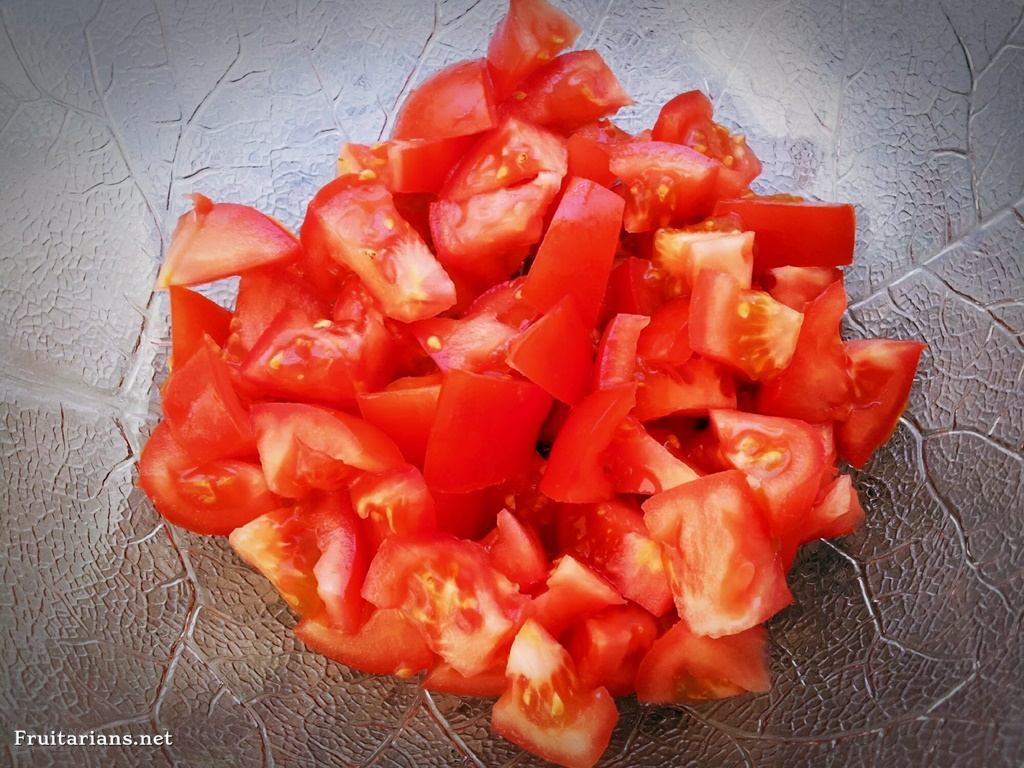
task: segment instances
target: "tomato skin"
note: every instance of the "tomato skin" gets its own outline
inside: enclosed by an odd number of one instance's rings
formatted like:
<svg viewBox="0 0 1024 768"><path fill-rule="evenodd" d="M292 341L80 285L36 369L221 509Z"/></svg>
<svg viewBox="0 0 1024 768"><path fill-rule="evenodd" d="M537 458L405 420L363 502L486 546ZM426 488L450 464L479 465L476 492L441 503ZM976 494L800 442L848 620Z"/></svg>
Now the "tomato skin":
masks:
<svg viewBox="0 0 1024 768"><path fill-rule="evenodd" d="M369 523L375 550L383 539L391 535L408 536L431 533L437 529L434 501L419 470L415 466L408 465L381 473L360 475L350 485L348 491L352 507L356 515Z"/></svg>
<svg viewBox="0 0 1024 768"><path fill-rule="evenodd" d="M392 139L437 139L475 134L492 128L497 122L492 85L486 62L482 59L455 63L437 72L422 83L407 96L396 118L392 134Z"/></svg>
<svg viewBox="0 0 1024 768"><path fill-rule="evenodd" d="M578 621L609 606L625 604L625 600L605 579L570 555L564 555L555 565L546 582L546 589L527 606L527 615L555 637L559 637L571 626Z"/></svg>
<svg viewBox="0 0 1024 768"><path fill-rule="evenodd" d="M257 440L257 446L268 486L280 495L298 499L316 490L331 491L340 489L360 471L378 473L402 466L405 462L397 446L383 432L361 419L339 411L312 405L291 403L261 403L253 406L251 414Z"/></svg>
<svg viewBox="0 0 1024 768"><path fill-rule="evenodd" d="M663 554L678 612L694 633L714 637L735 634L761 623L791 602L782 567L759 505L742 473L734 470L706 476L651 497L643 505L646 525L654 537L663 544Z"/></svg>
<svg viewBox="0 0 1024 768"><path fill-rule="evenodd" d="M436 375L398 379L379 392L358 394L358 404L363 418L381 430L395 441L407 461L418 466L422 466L441 388L441 377Z"/></svg>
<svg viewBox="0 0 1024 768"><path fill-rule="evenodd" d="M765 650L766 632L760 625L736 634L714 638L698 636L681 620L656 641L641 663L636 678L637 699L642 702L660 704L677 704L726 698L749 692L767 692L771 686Z"/></svg>
<svg viewBox="0 0 1024 768"><path fill-rule="evenodd" d="M854 207L848 204L793 202L750 197L717 201L714 210L715 215L738 214L744 229L755 231L754 267L758 271L789 265L805 267L833 267L851 264L853 257L856 224Z"/></svg>
<svg viewBox="0 0 1024 768"><path fill-rule="evenodd" d="M848 341L844 346L850 363L853 397L852 411L846 421L838 426L836 435L840 456L855 467L862 468L872 454L892 434L907 403L920 357L927 345L919 342L873 339Z"/></svg>
<svg viewBox="0 0 1024 768"><path fill-rule="evenodd" d="M210 535L226 535L239 526L280 505L280 499L268 490L262 471L257 464L235 460L219 460L199 465L176 441L167 423L163 421L152 430L139 459L139 485L152 502L156 509L168 522L196 533Z"/></svg>
<svg viewBox="0 0 1024 768"><path fill-rule="evenodd" d="M468 677L462 675L445 662L440 662L427 673L422 682L422 688L428 691L453 695L495 699L500 697L506 686L504 666L500 665L481 673Z"/></svg>
<svg viewBox="0 0 1024 768"><path fill-rule="evenodd" d="M608 472L618 493L651 495L696 479L699 475L694 469L675 456L664 446L651 436L640 422L633 418L627 418L620 426L617 434L607 451Z"/></svg>
<svg viewBox="0 0 1024 768"><path fill-rule="evenodd" d="M194 208L180 217L173 234L166 258L157 280L157 288L204 283L272 264L282 264L294 261L302 254L299 241L278 222L253 208L233 203L215 203L201 194L192 194Z"/></svg>
<svg viewBox="0 0 1024 768"><path fill-rule="evenodd" d="M633 382L635 378L637 366L637 346L642 333L651 321L649 317L642 315L620 313L611 318L605 328L598 346L593 385L594 389L599 390Z"/></svg>
<svg viewBox="0 0 1024 768"><path fill-rule="evenodd" d="M586 503L606 500L614 496L614 486L605 474L602 454L614 438L617 428L635 404L636 385L631 383L592 393L578 403L573 409L552 447L548 465L540 484L540 491L553 500L572 503Z"/></svg>
<svg viewBox="0 0 1024 768"><path fill-rule="evenodd" d="M837 281L842 280L843 274L837 267L802 267L784 266L767 270L761 277L762 281L770 294L778 301L800 312L804 312L807 304L819 296L824 290Z"/></svg>
<svg viewBox="0 0 1024 768"><path fill-rule="evenodd" d="M690 295L701 271L705 269L728 273L735 278L741 288L750 289L753 264L754 235L750 232L696 232L684 230L662 229L655 234L653 262L668 278L669 291L671 295Z"/></svg>
<svg viewBox="0 0 1024 768"><path fill-rule="evenodd" d="M507 510L498 511L493 540L486 544L492 562L495 568L525 591L544 580L547 575L549 564L539 537L531 527L520 520Z"/></svg>
<svg viewBox="0 0 1024 768"><path fill-rule="evenodd" d="M657 623L647 611L632 605L610 607L587 619L574 629L568 646L575 663L581 684L587 687L606 687L613 696L626 696L634 691L637 672L641 661L657 637Z"/></svg>
<svg viewBox="0 0 1024 768"><path fill-rule="evenodd" d="M593 50L584 50L563 54L550 61L525 80L502 108L505 113L535 124L545 126L566 135L598 119L615 113L622 107L633 103L599 53Z"/></svg>
<svg viewBox="0 0 1024 768"><path fill-rule="evenodd" d="M363 588L363 596L379 608L397 608L418 627L428 646L460 674L468 677L487 671L496 661L496 655L515 631L525 600L514 585L490 565L486 551L478 544L440 535L413 537L391 537L384 541L370 565Z"/></svg>
<svg viewBox="0 0 1024 768"><path fill-rule="evenodd" d="M494 86L496 100L500 102L507 98L521 82L567 47L572 46L582 30L571 18L544 0L510 0L508 13L498 24L493 33L488 47L487 58Z"/></svg>
<svg viewBox="0 0 1024 768"><path fill-rule="evenodd" d="M577 311L572 297L567 296L511 342L507 358L509 365L558 400L571 404L579 401L588 392L593 362L593 345L590 332Z"/></svg>
<svg viewBox="0 0 1024 768"><path fill-rule="evenodd" d="M636 141L610 146L610 171L623 181L622 193L625 197L624 229L630 233L644 232L676 224L699 220L710 211L719 167L714 161L687 147L663 142L647 141Z"/></svg>
<svg viewBox="0 0 1024 768"><path fill-rule="evenodd" d="M453 369L446 374L440 392L435 419L428 442L424 464L424 476L432 490L454 493L471 491L501 483L524 472L530 465L540 428L551 406L551 398L534 384L507 376L487 376ZM471 431L466 429L467 424L475 425Z"/></svg>
<svg viewBox="0 0 1024 768"><path fill-rule="evenodd" d="M789 365L777 376L762 383L756 400L757 410L762 413L799 419L813 423L845 420L850 413L852 388L847 358L840 335L840 324L847 305L846 296L842 281L837 281L806 306L797 344Z"/></svg>
<svg viewBox="0 0 1024 768"><path fill-rule="evenodd" d="M689 343L688 327L690 310L688 299L675 299L662 305L651 315L649 324L640 335L637 345L637 353L648 365L663 366L681 365L686 362L694 355Z"/></svg>
<svg viewBox="0 0 1024 768"><path fill-rule="evenodd" d="M492 728L496 733L546 760L568 768L592 768L606 749L619 716L614 701L606 688L586 688L579 681L571 656L538 623L527 620L519 631L512 645L506 670L509 684L493 709Z"/></svg>
<svg viewBox="0 0 1024 768"><path fill-rule="evenodd" d="M458 163L475 140L475 136L458 136L453 138L394 140L371 146L352 144L343 145L337 164L338 176L366 174L370 179L368 172L377 175L391 193L407 195L438 192L454 166Z"/></svg>
<svg viewBox="0 0 1024 768"><path fill-rule="evenodd" d="M348 634L331 626L320 618L306 618L296 626L295 633L302 642L315 652L353 668L370 674L391 675L406 678L433 665L436 658L426 645L414 625L397 610L372 610L358 633Z"/></svg>
<svg viewBox="0 0 1024 768"><path fill-rule="evenodd" d="M232 313L201 294L183 287L171 286L169 290L171 323L171 336L172 350L169 364L171 368L183 365L203 344L203 336L208 336L219 346L223 346L229 336Z"/></svg>
<svg viewBox="0 0 1024 768"><path fill-rule="evenodd" d="M379 303L382 311L390 317L406 322L430 317L453 306L456 297L454 284L418 234L399 213L390 192L378 181L342 176L329 183L318 192L310 203L301 230L301 238L306 251L322 261L332 260L359 275L365 287Z"/></svg>
<svg viewBox="0 0 1024 768"><path fill-rule="evenodd" d="M255 441L248 413L234 389L229 368L222 358L219 347L207 336L202 346L182 365L170 375L162 391L161 400L167 424L176 440L198 464L219 459L254 455Z"/></svg>

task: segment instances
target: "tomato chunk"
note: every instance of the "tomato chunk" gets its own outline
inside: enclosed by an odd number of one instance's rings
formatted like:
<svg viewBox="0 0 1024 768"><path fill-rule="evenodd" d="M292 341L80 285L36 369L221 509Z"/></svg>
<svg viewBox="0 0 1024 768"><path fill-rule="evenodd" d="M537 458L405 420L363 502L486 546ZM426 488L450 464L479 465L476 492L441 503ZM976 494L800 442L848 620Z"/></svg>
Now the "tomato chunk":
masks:
<svg viewBox="0 0 1024 768"><path fill-rule="evenodd" d="M688 329L690 309L688 299L675 299L664 304L651 315L649 325L640 335L637 345L637 353L648 364L673 366L685 363L692 357L693 352L690 346Z"/></svg>
<svg viewBox="0 0 1024 768"><path fill-rule="evenodd" d="M455 695L496 699L501 696L506 686L506 680L503 663L487 671L468 677L461 674L445 662L440 662L427 673L422 682L422 687L428 691Z"/></svg>
<svg viewBox="0 0 1024 768"><path fill-rule="evenodd" d="M838 426L837 439L840 456L858 469L862 467L871 455L892 433L907 404L920 356L927 346L921 342L875 339L845 342L845 350L850 362L853 393L853 409L846 421Z"/></svg>
<svg viewBox="0 0 1024 768"><path fill-rule="evenodd" d="M638 667L657 637L657 627L655 619L646 611L633 605L611 607L587 619L573 631L569 644L569 650L575 662L581 684L588 687L606 687L613 696L626 696L634 691Z"/></svg>
<svg viewBox="0 0 1024 768"><path fill-rule="evenodd" d="M219 346L224 346L229 335L232 313L201 294L182 287L171 286L169 290L170 302L172 352L169 364L171 368L183 365L194 352L201 348L204 336L208 336Z"/></svg>
<svg viewBox="0 0 1024 768"><path fill-rule="evenodd" d="M475 136L459 136L450 138L395 140L370 146L347 143L342 147L337 166L338 176L355 175L370 179L379 178L393 194L437 193L452 169L459 161L474 141Z"/></svg>
<svg viewBox="0 0 1024 768"><path fill-rule="evenodd" d="M157 282L159 289L174 285L190 285L208 282L263 266L295 261L301 253L299 241L275 220L250 207L232 203L215 203L203 195L192 194L194 208L179 218Z"/></svg>
<svg viewBox="0 0 1024 768"><path fill-rule="evenodd" d="M558 637L576 622L609 606L625 604L625 600L610 584L588 567L569 555L564 555L557 563L547 579L546 589L529 604L527 614L554 637Z"/></svg>
<svg viewBox="0 0 1024 768"><path fill-rule="evenodd" d="M392 139L434 139L475 134L492 128L497 123L492 84L486 61L474 60L456 63L432 75L409 94L396 118L392 134Z"/></svg>
<svg viewBox="0 0 1024 768"><path fill-rule="evenodd" d="M760 508L742 473L731 470L707 476L651 497L643 504L646 526L661 544L678 613L695 633L712 637L735 634L761 623L791 602L782 567Z"/></svg>
<svg viewBox="0 0 1024 768"><path fill-rule="evenodd" d="M410 329L422 348L442 371L461 370L477 372L494 371L508 371L506 356L513 340L519 335L517 330L499 320L491 313L482 313L459 319L444 317L426 319L411 325Z"/></svg>
<svg viewBox="0 0 1024 768"><path fill-rule="evenodd" d="M349 634L331 626L322 619L306 618L295 627L296 636L311 649L320 654L358 670L371 674L391 675L407 678L433 665L436 658L426 645L414 625L397 610L373 610L358 633Z"/></svg>
<svg viewBox="0 0 1024 768"><path fill-rule="evenodd" d="M507 359L510 366L560 401L571 404L580 400L588 392L593 362L593 345L590 331L581 318L572 297L567 296L511 343Z"/></svg>
<svg viewBox="0 0 1024 768"><path fill-rule="evenodd" d="M581 32L580 27L568 16L544 0L510 0L508 13L498 24L491 37L487 53L496 99L501 102L510 95L521 82L567 47L572 45Z"/></svg>
<svg viewBox="0 0 1024 768"><path fill-rule="evenodd" d="M491 726L498 734L544 759L569 768L592 768L608 746L618 715L614 700L605 688L586 688L579 681L571 656L538 623L527 620L517 634L509 655L506 671L508 686L494 707Z"/></svg>
<svg viewBox="0 0 1024 768"><path fill-rule="evenodd" d="M323 603L326 617L331 624L349 632L355 632L363 622L365 604L361 596L361 589L372 553L359 525L347 495L343 494L325 494L305 502L309 514L308 524L313 533L319 556L313 568L317 593Z"/></svg>
<svg viewBox="0 0 1024 768"><path fill-rule="evenodd" d="M800 312L804 312L807 304L815 299L829 286L842 279L842 272L836 267L802 267L784 266L767 270L761 277L762 282L770 294L778 301Z"/></svg>
<svg viewBox="0 0 1024 768"><path fill-rule="evenodd" d="M607 452L608 471L617 492L648 495L658 493L697 478L699 474L650 435L640 422L628 417L620 426Z"/></svg>
<svg viewBox="0 0 1024 768"><path fill-rule="evenodd" d="M849 475L840 475L822 490L808 517L807 525L804 531L804 540L809 541L818 538L836 538L848 535L854 532L864 519L864 512Z"/></svg>
<svg viewBox="0 0 1024 768"><path fill-rule="evenodd" d="M707 359L696 357L679 366L643 366L640 385L637 392L635 416L643 422L671 415L702 415L715 408L734 408L737 403L735 381L728 371L721 366Z"/></svg>
<svg viewBox="0 0 1024 768"><path fill-rule="evenodd" d="M681 620L655 642L641 663L636 678L637 698L643 702L662 704L677 704L726 698L749 692L765 692L769 690L770 682L765 649L766 633L763 627L757 626L736 634L714 638L695 635Z"/></svg>
<svg viewBox="0 0 1024 768"><path fill-rule="evenodd" d="M407 536L434 532L437 527L434 501L419 470L415 466L409 465L376 474L365 474L356 478L348 488L353 509L360 519L369 521L376 546L389 535Z"/></svg>
<svg viewBox="0 0 1024 768"><path fill-rule="evenodd" d="M594 370L594 389L599 390L634 382L637 368L637 355L639 339L651 320L648 316L622 313L615 315L606 325L598 347L596 364Z"/></svg>
<svg viewBox="0 0 1024 768"><path fill-rule="evenodd" d="M237 362L241 362L257 341L281 312L286 309L292 309L314 318L328 317L328 304L319 297L314 286L293 270L279 268L255 269L243 275L240 280L227 348L228 357ZM331 300L336 296L336 288L331 289Z"/></svg>
<svg viewBox="0 0 1024 768"><path fill-rule="evenodd" d="M486 543L494 567L525 591L545 579L548 572L548 561L538 535L529 525L524 523L506 509L498 512L493 540Z"/></svg>
<svg viewBox="0 0 1024 768"><path fill-rule="evenodd" d="M430 648L455 670L466 677L484 672L494 665L497 654L515 631L525 600L514 585L490 565L486 551L478 544L438 535L433 537L392 537L383 542L371 564L363 588L363 596L379 608L397 608L416 625Z"/></svg>
<svg viewBox="0 0 1024 768"><path fill-rule="evenodd" d="M379 392L358 394L358 401L360 412L365 420L378 428L395 441L408 461L418 466L422 466L441 388L441 378L438 374L428 376L397 379Z"/></svg>
<svg viewBox="0 0 1024 768"><path fill-rule="evenodd" d="M602 316L607 317L617 314L638 314L651 316L662 302L660 279L660 274L652 266L648 259L628 255L615 265L609 278L602 310Z"/></svg>
<svg viewBox="0 0 1024 768"><path fill-rule="evenodd" d="M698 232L684 230L662 229L655 234L653 261L668 277L669 291L674 295L690 295L700 273L706 269L730 274L743 289L750 289L752 273L754 237L752 232Z"/></svg>

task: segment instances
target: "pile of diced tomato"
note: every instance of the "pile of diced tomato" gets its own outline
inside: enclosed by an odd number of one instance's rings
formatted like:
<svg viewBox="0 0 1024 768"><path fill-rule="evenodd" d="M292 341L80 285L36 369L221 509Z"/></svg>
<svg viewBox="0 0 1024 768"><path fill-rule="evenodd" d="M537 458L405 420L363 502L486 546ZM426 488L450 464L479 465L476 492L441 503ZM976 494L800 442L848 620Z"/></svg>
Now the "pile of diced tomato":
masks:
<svg viewBox="0 0 1024 768"><path fill-rule="evenodd" d="M841 460L859 468L890 434L905 406L923 344L905 341L840 339L846 297L840 268L853 260L855 219L852 206L751 193L761 163L743 139L715 121L706 95L690 90L665 103L653 128L631 136L607 119L631 100L596 50L566 52L581 30L545 0L513 0L483 59L458 63L431 76L407 98L385 143L343 146L336 178L313 196L298 237L254 208L202 198L179 221L159 281L170 289L172 370L161 391L165 418L153 431L140 460L140 483L166 520L198 533L226 535L240 556L267 577L301 618L295 632L309 647L362 671L406 677L421 673L426 690L495 697L494 731L540 756L566 766L592 766L604 751L618 717L614 697L635 693L641 702L679 703L768 690L764 622L792 601L785 576L801 543L850 533L864 517L850 478L836 469ZM184 286L240 275L236 307L230 312Z"/></svg>

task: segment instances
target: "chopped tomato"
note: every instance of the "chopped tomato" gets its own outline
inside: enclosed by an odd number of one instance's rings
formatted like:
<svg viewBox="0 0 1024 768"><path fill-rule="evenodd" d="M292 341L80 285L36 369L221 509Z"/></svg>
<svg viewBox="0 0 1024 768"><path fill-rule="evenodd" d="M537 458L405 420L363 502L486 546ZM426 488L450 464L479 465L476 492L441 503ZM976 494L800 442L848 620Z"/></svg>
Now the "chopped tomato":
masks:
<svg viewBox="0 0 1024 768"><path fill-rule="evenodd" d="M743 289L733 276L720 272L704 271L698 276L691 300L689 332L690 344L694 351L728 365L754 380L769 378L777 374L789 365L797 345L803 315L776 301L768 293Z"/></svg>
<svg viewBox="0 0 1024 768"><path fill-rule="evenodd" d="M220 350L207 336L202 346L182 365L173 371L163 388L161 400L167 424L179 445L199 463L228 458L254 455L255 442L249 415L233 387L230 370L222 358Z"/></svg>
<svg viewBox="0 0 1024 768"><path fill-rule="evenodd" d="M523 297L540 311L550 310L565 296L571 296L586 326L593 326L597 320L616 249L624 204L617 195L585 179L571 179L541 244L523 286Z"/></svg>
<svg viewBox="0 0 1024 768"><path fill-rule="evenodd" d="M394 140L370 146L347 143L342 147L337 166L338 176L353 175L372 180L378 177L392 193L401 194L438 193L448 175L474 141L475 136L458 136L453 138Z"/></svg>
<svg viewBox="0 0 1024 768"><path fill-rule="evenodd" d="M627 418L620 426L606 456L609 475L612 479L616 492L648 495L658 493L697 478L699 473L673 454L657 440L651 436L640 422L633 418Z"/></svg>
<svg viewBox="0 0 1024 768"><path fill-rule="evenodd" d="M227 348L228 357L240 363L278 315L285 309L292 309L314 318L328 317L328 304L319 298L314 287L295 271L278 268L252 270L243 275L240 280ZM332 289L331 300L336 295Z"/></svg>
<svg viewBox="0 0 1024 768"><path fill-rule="evenodd" d="M526 279L524 275L514 279L497 284L478 296L461 316L467 318L483 315L490 315L517 330L523 330L540 317L541 313L524 300L522 288Z"/></svg>
<svg viewBox="0 0 1024 768"><path fill-rule="evenodd" d="M189 285L208 282L272 264L281 264L295 261L302 254L299 241L275 220L250 207L232 203L215 203L203 195L192 194L193 209L179 217L166 258L158 277L158 287L166 288L172 285Z"/></svg>
<svg viewBox="0 0 1024 768"><path fill-rule="evenodd" d="M663 554L678 612L694 633L714 637L735 634L760 624L792 601L781 564L759 505L742 472L730 471L706 476L649 498L643 505L646 525L656 539L663 543Z"/></svg>
<svg viewBox="0 0 1024 768"><path fill-rule="evenodd" d="M295 498L304 496L315 490L331 491L341 488L359 472L382 472L404 465L400 450L388 436L366 421L342 412L312 405L289 403L263 403L252 406L252 416L261 462L270 488L280 495Z"/></svg>
<svg viewBox="0 0 1024 768"><path fill-rule="evenodd" d="M492 499L488 491L493 489L482 489L460 493L451 493L441 492L431 489L431 493L434 499L439 531L450 534L462 539L477 540L495 526L497 509L491 504Z"/></svg>
<svg viewBox="0 0 1024 768"><path fill-rule="evenodd" d="M723 367L707 359L695 357L678 366L644 366L637 392L635 416L643 422L671 415L702 415L715 408L736 408L737 396L734 379Z"/></svg>
<svg viewBox="0 0 1024 768"><path fill-rule="evenodd" d="M862 467L871 455L892 433L907 404L920 356L927 346L920 342L879 339L847 341L844 349L850 362L853 396L853 408L847 420L837 427L837 439L840 456L858 469Z"/></svg>
<svg viewBox="0 0 1024 768"><path fill-rule="evenodd" d="M853 533L864 519L864 512L849 475L841 475L824 487L809 515L802 536L804 542L819 538L836 538Z"/></svg>
<svg viewBox="0 0 1024 768"><path fill-rule="evenodd" d="M281 502L268 488L259 465L239 460L222 460L200 463L191 457L175 440L167 423L163 422L154 427L139 459L139 485L151 500L159 513L170 523L200 534L225 535L258 516L279 506Z"/></svg>
<svg viewBox="0 0 1024 768"><path fill-rule="evenodd" d="M648 364L673 366L685 363L692 357L693 352L690 346L688 328L690 308L688 299L675 299L664 304L652 313L647 329L640 334L637 345L637 353Z"/></svg>
<svg viewBox="0 0 1024 768"><path fill-rule="evenodd" d="M407 678L433 665L436 658L426 645L414 625L397 610L372 610L358 633L349 634L331 626L321 618L306 618L296 626L295 633L300 640L316 652L358 670L371 674L391 675Z"/></svg>
<svg viewBox="0 0 1024 768"><path fill-rule="evenodd" d="M438 535L433 537L391 537L383 542L370 566L363 589L363 596L379 608L397 608L416 625L430 648L455 670L466 677L487 671L497 660L496 656L515 631L525 600L514 585L490 565L486 551L478 544Z"/></svg>
<svg viewBox="0 0 1024 768"><path fill-rule="evenodd" d="M609 150L611 157L610 170L623 182L622 193L625 198L624 228L628 233L643 232L665 227L699 220L710 211L719 166L707 157L685 146L653 141L643 142L635 141L612 146Z"/></svg>
<svg viewBox="0 0 1024 768"><path fill-rule="evenodd" d="M684 621L680 621L655 642L641 663L636 678L637 698L643 702L661 704L677 704L726 698L750 692L765 692L769 690L770 682L765 649L766 634L763 627L757 626L736 634L715 638L699 636L691 631Z"/></svg>
<svg viewBox="0 0 1024 768"><path fill-rule="evenodd" d="M499 698L506 687L506 681L503 663L493 668L467 678L445 662L440 662L427 673L422 682L422 686L426 691L463 696L489 698Z"/></svg>
<svg viewBox="0 0 1024 768"><path fill-rule="evenodd" d="M497 122L491 81L486 60L471 60L453 64L429 77L409 94L396 118L392 134L392 139L435 139L475 134L492 128Z"/></svg>
<svg viewBox="0 0 1024 768"><path fill-rule="evenodd" d="M580 27L568 16L544 0L510 0L508 13L498 24L491 37L487 53L496 99L501 102L508 97L522 81L567 47L572 45L581 32Z"/></svg>
<svg viewBox="0 0 1024 768"><path fill-rule="evenodd" d="M204 336L208 336L219 346L224 346L230 332L232 313L201 294L182 287L171 286L169 290L171 323L171 340L172 348L169 367L182 366L192 354L202 347Z"/></svg>
<svg viewBox="0 0 1024 768"><path fill-rule="evenodd" d="M551 398L533 383L506 376L487 376L453 369L446 374L440 392L435 419L428 442L424 464L424 476L433 490L458 493L496 485L524 472L529 466L540 428L551 406Z"/></svg>
<svg viewBox="0 0 1024 768"><path fill-rule="evenodd" d="M711 101L704 93L695 90L682 93L671 99L662 106L652 132L652 138L657 141L680 143L686 143L691 131L710 122L713 116L713 107Z"/></svg>
<svg viewBox="0 0 1024 768"><path fill-rule="evenodd" d="M428 318L411 325L410 329L422 348L442 371L461 370L477 372L492 371L508 371L506 356L513 340L519 335L517 330L500 321L490 313L481 313L460 319L445 317Z"/></svg>
<svg viewBox="0 0 1024 768"><path fill-rule="evenodd" d="M672 606L672 597L660 548L645 527L639 509L623 500L614 500L598 504L576 506L565 509L559 517L558 535L560 548L578 557L589 564L610 580L623 595L656 616L665 614Z"/></svg>
<svg viewBox="0 0 1024 768"><path fill-rule="evenodd" d="M507 510L502 510L498 512L493 538L485 542L494 567L525 591L544 580L547 575L549 564L539 537L534 530Z"/></svg>
<svg viewBox="0 0 1024 768"><path fill-rule="evenodd" d="M614 495L614 486L605 473L602 454L614 437L618 427L635 404L636 385L631 383L595 392L587 396L574 407L552 447L549 462L540 484L540 490L553 500L574 503L583 503L607 500Z"/></svg>
<svg viewBox="0 0 1024 768"><path fill-rule="evenodd" d="M633 103L599 53L593 50L583 50L564 54L550 61L525 80L502 107L506 113L535 124L545 126L564 134L569 134L587 124L616 112L622 107Z"/></svg>
<svg viewBox="0 0 1024 768"><path fill-rule="evenodd" d="M616 314L607 324L598 346L596 364L594 368L594 389L599 390L634 382L637 366L637 351L639 339L651 319L645 315L627 314Z"/></svg>
<svg viewBox="0 0 1024 768"><path fill-rule="evenodd" d="M593 362L593 345L590 331L581 319L574 300L568 295L511 343L507 358L509 365L558 400L571 404L580 400L588 392Z"/></svg>
<svg viewBox="0 0 1024 768"><path fill-rule="evenodd" d="M507 667L508 687L493 708L492 727L498 734L544 759L569 768L592 768L606 749L619 716L614 701L606 689L585 687L578 679L571 656L542 626L529 619L518 632L510 650Z"/></svg>
<svg viewBox="0 0 1024 768"><path fill-rule="evenodd" d="M792 202L754 197L718 201L715 206L714 215L737 214L745 230L752 230L755 234L754 266L757 271L788 265L807 267L831 267L851 264L855 241L855 213L853 205L804 202Z"/></svg>
<svg viewBox="0 0 1024 768"><path fill-rule="evenodd" d="M661 302L660 275L653 268L649 260L628 255L614 266L610 275L605 295L602 316L608 317L617 314L633 314L652 315Z"/></svg>
<svg viewBox="0 0 1024 768"><path fill-rule="evenodd" d="M546 581L546 589L529 604L527 611L529 617L537 622L556 638L576 622L609 606L625 604L625 600L610 584L588 567L569 555L564 555L557 563Z"/></svg>
<svg viewBox="0 0 1024 768"><path fill-rule="evenodd" d="M380 473L360 475L349 485L349 493L353 509L359 518L369 521L376 546L389 535L405 536L432 533L437 527L434 501L419 470L415 466L408 465Z"/></svg>
<svg viewBox="0 0 1024 768"><path fill-rule="evenodd" d="M399 213L390 192L378 181L363 181L356 177L346 176L336 179L321 189L310 203L301 231L302 242L306 250L323 258L327 257L358 274L366 288L380 304L382 311L390 317L406 322L432 316L455 304L454 284L418 234Z"/></svg>
<svg viewBox="0 0 1024 768"><path fill-rule="evenodd" d="M610 158L607 145L629 141L632 137L607 120L601 120L582 127L571 135L567 141L569 175L586 178L610 189L618 179L610 170Z"/></svg>
<svg viewBox="0 0 1024 768"><path fill-rule="evenodd" d="M657 232L654 241L653 263L667 276L667 288L672 295L690 295L702 270L724 272L734 277L741 288L750 289L752 276L754 236L749 232L739 232L735 233L662 229Z"/></svg>
<svg viewBox="0 0 1024 768"><path fill-rule="evenodd" d="M763 413L800 419L810 422L844 421L849 414L851 406L851 382L848 362L840 334L840 324L847 305L845 290L841 281L836 281L806 306L797 344L789 365L777 376L762 383L757 396L757 410Z"/></svg>
<svg viewBox="0 0 1024 768"><path fill-rule="evenodd" d="M347 494L324 494L304 502L308 512L308 525L314 536L319 556L312 570L318 595L323 603L325 614L331 624L349 632L355 632L362 623L365 605L361 595L361 589L372 552L368 551L369 543L361 531Z"/></svg>
<svg viewBox="0 0 1024 768"><path fill-rule="evenodd" d="M575 662L581 684L588 687L606 687L613 696L626 696L634 691L637 672L640 664L657 637L657 623L647 611L632 605L611 607L585 620L574 629L569 644L569 649Z"/></svg>
<svg viewBox="0 0 1024 768"><path fill-rule="evenodd" d="M767 270L761 279L769 293L778 301L800 312L804 312L807 304L816 298L833 283L842 279L842 272L836 267L804 267L784 266Z"/></svg>
<svg viewBox="0 0 1024 768"><path fill-rule="evenodd" d="M441 388L441 377L437 375L397 379L379 392L358 394L358 402L360 411L364 419L378 428L393 439L409 462L422 466Z"/></svg>

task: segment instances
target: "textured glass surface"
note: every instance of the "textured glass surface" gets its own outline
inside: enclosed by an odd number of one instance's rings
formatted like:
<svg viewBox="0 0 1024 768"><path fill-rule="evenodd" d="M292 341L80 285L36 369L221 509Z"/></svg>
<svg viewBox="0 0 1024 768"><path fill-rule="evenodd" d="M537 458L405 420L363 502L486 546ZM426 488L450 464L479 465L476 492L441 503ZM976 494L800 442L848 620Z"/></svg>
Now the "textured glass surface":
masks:
<svg viewBox="0 0 1024 768"><path fill-rule="evenodd" d="M302 650L288 631L293 620L267 584L232 556L224 542L166 529L133 484L133 461L156 414L154 393L166 350L166 298L151 292L161 251L190 191L256 205L295 226L307 200L331 175L339 142L384 136L401 97L431 69L480 52L503 7L497 0L265 0L0 0L0 479L0 570L0 763L22 766L365 766L533 765L519 750L488 734L488 705L419 693L413 684L367 678ZM586 30L581 41L606 55L637 102L622 119L629 130L651 125L657 105L684 88L707 88L726 122L741 125L766 166L763 190L787 190L858 204L858 261L849 272L848 334L922 338L929 343L907 415L887 447L856 478L869 518L863 531L834 545L817 544L800 558L792 579L797 603L771 622L774 687L769 694L685 709L645 709L627 701L605 766L1018 766L1024 763L1024 507L1021 451L1024 440L1024 36L1021 0L740 0L573 0L564 4ZM171 749L13 749L13 728L173 732Z"/></svg>

